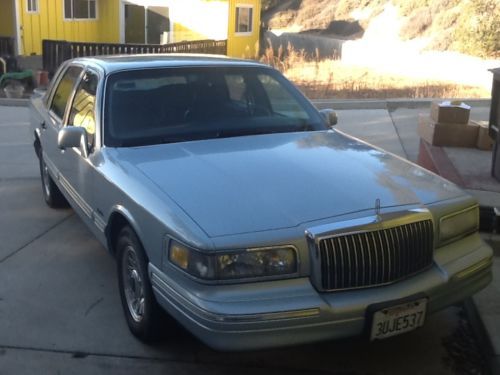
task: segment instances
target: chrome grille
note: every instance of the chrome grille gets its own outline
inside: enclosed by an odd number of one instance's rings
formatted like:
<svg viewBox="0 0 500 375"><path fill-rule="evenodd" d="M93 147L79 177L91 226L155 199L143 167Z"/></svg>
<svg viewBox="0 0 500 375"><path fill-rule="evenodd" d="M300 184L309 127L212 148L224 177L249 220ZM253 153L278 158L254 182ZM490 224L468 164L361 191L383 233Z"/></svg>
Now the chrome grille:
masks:
<svg viewBox="0 0 500 375"><path fill-rule="evenodd" d="M327 291L367 287L390 283L416 273L429 267L433 260L433 225L431 219L380 230L338 235L322 239L318 242L321 265L321 281L323 290Z"/></svg>

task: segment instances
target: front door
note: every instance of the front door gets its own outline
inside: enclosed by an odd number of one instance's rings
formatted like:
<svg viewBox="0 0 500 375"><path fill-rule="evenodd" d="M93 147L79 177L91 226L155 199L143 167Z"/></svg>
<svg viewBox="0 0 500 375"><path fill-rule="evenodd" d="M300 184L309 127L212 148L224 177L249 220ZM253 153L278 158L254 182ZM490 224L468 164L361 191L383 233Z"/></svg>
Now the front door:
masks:
<svg viewBox="0 0 500 375"><path fill-rule="evenodd" d="M93 184L94 176L93 158L95 143L96 123L95 108L97 87L99 80L98 73L88 69L83 75L77 86L69 108L68 119L64 127L76 126L85 128L87 135L88 145L87 145L89 156L83 154L80 148L65 149L64 156L60 162L61 175L62 183L73 199L85 215L85 220L93 222L93 197L95 192Z"/></svg>
<svg viewBox="0 0 500 375"><path fill-rule="evenodd" d="M41 124L42 131L40 137L41 144L44 155L44 159L54 179L59 179L62 159L64 159L64 151L60 150L57 144L58 132L62 127L67 116L68 107L68 103L72 95L75 85L79 78L83 69L81 66L71 65L64 71L58 79L48 106L48 110Z"/></svg>

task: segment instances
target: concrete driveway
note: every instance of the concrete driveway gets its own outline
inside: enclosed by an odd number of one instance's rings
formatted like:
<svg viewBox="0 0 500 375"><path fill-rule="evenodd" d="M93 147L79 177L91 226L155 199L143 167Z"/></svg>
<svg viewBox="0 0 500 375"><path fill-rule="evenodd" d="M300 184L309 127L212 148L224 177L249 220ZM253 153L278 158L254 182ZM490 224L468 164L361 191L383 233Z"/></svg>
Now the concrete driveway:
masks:
<svg viewBox="0 0 500 375"><path fill-rule="evenodd" d="M284 349L245 353L219 353L208 348L181 328L174 329L170 338L160 345L154 347L143 345L130 334L123 317L118 293L114 260L94 238L71 209L53 210L48 208L42 199L37 160L33 151L28 126L28 110L24 107L0 107L0 374L140 374L317 374L324 373L349 374L454 373L455 358L450 353L448 342L455 344L455 334L467 329L459 307L452 307L428 318L426 326L416 332L373 344L361 339L324 343Z"/></svg>

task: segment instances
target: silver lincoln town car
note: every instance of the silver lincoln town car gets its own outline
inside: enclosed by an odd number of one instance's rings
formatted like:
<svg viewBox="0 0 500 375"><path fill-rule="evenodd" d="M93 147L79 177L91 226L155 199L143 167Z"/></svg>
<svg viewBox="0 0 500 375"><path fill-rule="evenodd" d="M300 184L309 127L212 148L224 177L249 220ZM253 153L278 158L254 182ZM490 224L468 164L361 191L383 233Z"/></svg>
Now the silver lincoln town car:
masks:
<svg viewBox="0 0 500 375"><path fill-rule="evenodd" d="M319 111L277 71L261 63L208 56L168 55L85 57L65 62L55 74L47 91L34 96L31 102L31 122L35 150L39 160L44 200L53 208L69 203L89 228L116 259L119 288L125 317L131 332L143 341L155 340L170 315L209 346L223 350L241 350L289 345L361 335L370 340L383 339L422 327L427 315L464 299L485 287L491 280L492 251L478 235L479 208L477 202L453 184L421 168L332 128L337 119L333 110Z"/></svg>

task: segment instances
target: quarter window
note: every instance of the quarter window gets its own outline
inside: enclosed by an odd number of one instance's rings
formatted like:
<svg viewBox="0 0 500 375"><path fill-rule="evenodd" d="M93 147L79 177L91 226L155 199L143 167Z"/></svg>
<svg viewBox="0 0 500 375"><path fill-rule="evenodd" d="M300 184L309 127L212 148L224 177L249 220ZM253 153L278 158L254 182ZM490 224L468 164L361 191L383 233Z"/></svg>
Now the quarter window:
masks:
<svg viewBox="0 0 500 375"><path fill-rule="evenodd" d="M70 126L76 126L85 128L87 133L88 138L89 148L94 147L95 131L96 128L95 123L95 111L96 93L98 81L98 76L91 72L87 72L79 84L77 88L70 112L68 124Z"/></svg>
<svg viewBox="0 0 500 375"><path fill-rule="evenodd" d="M30 13L37 13L39 9L39 7L38 0L27 0L27 11Z"/></svg>
<svg viewBox="0 0 500 375"><path fill-rule="evenodd" d="M50 108L51 111L61 119L64 117L65 109L74 86L77 79L82 71L82 67L70 66L64 74L59 83L55 91Z"/></svg>
<svg viewBox="0 0 500 375"><path fill-rule="evenodd" d="M96 0L64 0L64 9L65 19L97 19L96 10Z"/></svg>
<svg viewBox="0 0 500 375"><path fill-rule="evenodd" d="M253 30L253 7L249 6L236 6L236 20L235 33L251 33Z"/></svg>

